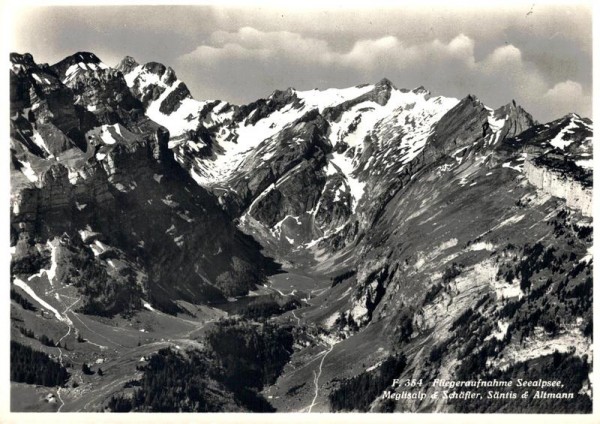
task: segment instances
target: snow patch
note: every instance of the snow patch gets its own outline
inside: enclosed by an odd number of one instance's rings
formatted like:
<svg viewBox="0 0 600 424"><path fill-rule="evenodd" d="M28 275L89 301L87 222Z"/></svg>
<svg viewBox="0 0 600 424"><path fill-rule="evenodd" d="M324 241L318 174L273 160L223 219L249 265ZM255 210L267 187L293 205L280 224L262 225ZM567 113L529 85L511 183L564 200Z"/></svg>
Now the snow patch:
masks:
<svg viewBox="0 0 600 424"><path fill-rule="evenodd" d="M32 141L39 147L44 151L48 153L51 157L52 155L47 146L44 140L37 130L34 130L32 138Z"/></svg>
<svg viewBox="0 0 600 424"><path fill-rule="evenodd" d="M352 211L355 212L358 204L364 194L365 182L361 182L358 177L354 175L355 171L355 167L351 158L342 153L334 152L330 161L327 173L332 173L336 166L342 173L345 176L346 182L350 189L351 195L353 199L352 204ZM335 165L335 167L331 165Z"/></svg>
<svg viewBox="0 0 600 424"><path fill-rule="evenodd" d="M454 238L451 239L441 244L435 249L439 251L445 250L449 248L455 247L458 243L458 239Z"/></svg>
<svg viewBox="0 0 600 424"><path fill-rule="evenodd" d="M26 176L29 181L33 182L37 182L38 178L36 174L33 170L30 163L26 161L17 160L22 165L21 172Z"/></svg>
<svg viewBox="0 0 600 424"><path fill-rule="evenodd" d="M143 305L143 307L149 310L149 311L156 312L156 311L148 302L144 302Z"/></svg>
<svg viewBox="0 0 600 424"><path fill-rule="evenodd" d="M17 278L15 278L12 283L19 287L23 290L44 308L52 312L59 321L66 321L62 315L53 307L45 301L39 297L29 285L23 281Z"/></svg>
<svg viewBox="0 0 600 424"><path fill-rule="evenodd" d="M103 243L98 240L95 240L93 244L89 246L92 250L94 255L98 256L105 252L109 247Z"/></svg>
<svg viewBox="0 0 600 424"><path fill-rule="evenodd" d="M502 130L506 122L506 118L495 118L493 110L489 109L490 113L487 120L489 125L489 127L492 132L491 137L488 144L493 145L499 141L501 136Z"/></svg>
<svg viewBox="0 0 600 424"><path fill-rule="evenodd" d="M502 168L508 168L514 170L518 172L522 172L523 170L523 165L512 165L511 162L506 162L502 164Z"/></svg>
<svg viewBox="0 0 600 424"><path fill-rule="evenodd" d="M111 126L107 125L103 125L102 127L101 138L104 143L108 145L112 145L117 143L117 141L111 131L112 130Z"/></svg>
<svg viewBox="0 0 600 424"><path fill-rule="evenodd" d="M492 243L488 242L476 242L478 243L474 243L469 246L469 250L474 251L486 250L490 251L494 251L495 247Z"/></svg>
<svg viewBox="0 0 600 424"><path fill-rule="evenodd" d="M366 371L367 372L373 371L374 370L378 368L382 363L381 361L377 363L372 366L367 368Z"/></svg>
<svg viewBox="0 0 600 424"><path fill-rule="evenodd" d="M325 320L323 324L326 329L330 330L334 325L336 321L340 316L340 312L336 312L330 316Z"/></svg>
<svg viewBox="0 0 600 424"><path fill-rule="evenodd" d="M580 262L585 262L589 263L593 258L593 246L589 247L586 254L579 262L582 263Z"/></svg>
<svg viewBox="0 0 600 424"><path fill-rule="evenodd" d="M507 219L492 229L497 229L504 226L514 224L519 222L526 216L524 215L516 215L518 216L513 216Z"/></svg>
<svg viewBox="0 0 600 424"><path fill-rule="evenodd" d="M28 281L31 281L36 278L41 278L45 273L47 277L49 282L53 287L54 280L56 273L57 266L56 257L56 249L52 242L48 241L47 246L51 251L51 263L50 268L46 269L40 269L39 272L28 277Z"/></svg>
<svg viewBox="0 0 600 424"><path fill-rule="evenodd" d="M550 142L551 145L562 150L569 146L574 140L565 140L565 136L572 132L574 130L578 128L576 122L572 120L569 124L558 133Z"/></svg>
<svg viewBox="0 0 600 424"><path fill-rule="evenodd" d="M39 83L43 83L42 80L36 73L32 73L31 76Z"/></svg>
<svg viewBox="0 0 600 424"><path fill-rule="evenodd" d="M578 160L575 162L577 166L587 169L593 169L593 160L591 159L588 159L584 160Z"/></svg>
<svg viewBox="0 0 600 424"><path fill-rule="evenodd" d="M337 105L349 100L356 98L373 90L374 85L367 85L360 87L352 87L341 89L333 88L322 90L317 89L306 91L296 91L295 93L297 97L303 100L305 104L311 108L318 108L321 113L325 108Z"/></svg>

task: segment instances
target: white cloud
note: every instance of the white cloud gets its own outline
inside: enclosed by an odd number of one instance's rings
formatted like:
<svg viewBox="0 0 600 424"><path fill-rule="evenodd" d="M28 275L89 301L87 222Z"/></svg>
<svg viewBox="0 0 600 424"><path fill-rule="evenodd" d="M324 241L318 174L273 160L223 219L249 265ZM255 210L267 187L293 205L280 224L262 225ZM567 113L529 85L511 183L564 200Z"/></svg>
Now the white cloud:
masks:
<svg viewBox="0 0 600 424"><path fill-rule="evenodd" d="M522 60L522 55L520 50L516 47L512 45L505 45L497 48L486 58L486 62L491 66L511 66L520 65Z"/></svg>
<svg viewBox="0 0 600 424"><path fill-rule="evenodd" d="M474 51L474 41L467 36L463 34L458 34L448 45L449 51L456 55L456 56L473 57Z"/></svg>
<svg viewBox="0 0 600 424"><path fill-rule="evenodd" d="M394 66L403 68L433 60L446 59L461 59L467 63L473 61L474 41L462 33L447 43L437 40L409 46L393 35L374 39L357 40L348 52L334 51L326 41L287 31L264 32L246 26L235 32L217 31L211 35L209 41L211 45L201 45L191 52L180 57L181 61L199 61L209 66L224 61L250 57L255 54L258 58L284 58L288 60L317 63L332 66L341 66L370 69L380 66L382 62L393 62Z"/></svg>
<svg viewBox="0 0 600 424"><path fill-rule="evenodd" d="M590 97L583 95L583 87L578 82L568 81L551 86L535 64L524 59L522 51L515 45L503 43L477 59L475 54L476 40L462 33L447 41L438 39L409 43L394 36L359 39L347 50L336 50L325 40L288 31L262 31L249 26L233 31L216 31L209 37L208 42L179 58L180 66L197 68L205 77L203 92L211 92L215 84L221 84L222 89L263 97L275 89L293 86L300 89L313 88L316 83L322 88L344 84L352 85L376 81L385 76L401 87L411 88L422 84L437 94L460 97L473 93L494 108L507 103L513 99L534 113L534 118L542 120L554 119L573 110L589 110L584 103L591 103ZM235 95L227 100L236 100Z"/></svg>
<svg viewBox="0 0 600 424"><path fill-rule="evenodd" d="M568 80L556 84L543 95L542 100L550 112L555 111L559 114L563 111L574 112L591 118L591 96L585 93L582 86L577 82Z"/></svg>
<svg viewBox="0 0 600 424"><path fill-rule="evenodd" d="M547 92L544 96L547 100L554 101L566 98L579 97L583 96L583 91L582 87L579 83L568 80L559 83L547 91Z"/></svg>
<svg viewBox="0 0 600 424"><path fill-rule="evenodd" d="M236 32L216 31L210 37L211 45L200 45L193 52L183 55L180 59L184 61L198 61L206 65L214 65L231 60L254 57L258 59L281 58L294 61L320 62L325 63L331 60L328 56L330 51L329 47L325 41L313 38L303 37L299 34L286 31L264 32L248 27L243 27Z"/></svg>

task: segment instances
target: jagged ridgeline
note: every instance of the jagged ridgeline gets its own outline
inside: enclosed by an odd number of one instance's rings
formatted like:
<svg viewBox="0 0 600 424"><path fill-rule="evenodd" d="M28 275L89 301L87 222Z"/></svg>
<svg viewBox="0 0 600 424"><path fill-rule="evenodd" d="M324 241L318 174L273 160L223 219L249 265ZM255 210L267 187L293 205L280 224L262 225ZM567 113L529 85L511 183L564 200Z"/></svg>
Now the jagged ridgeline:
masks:
<svg viewBox="0 0 600 424"><path fill-rule="evenodd" d="M11 244L14 249L12 269L15 278L25 279L52 262L57 272L47 276L77 286L86 297L80 306L87 312L108 315L139 308L143 299L164 310L171 310L175 299L198 303L246 293L264 280L270 265L260 252L260 246L236 229L215 198L191 179L174 160L168 146L170 132L146 117L142 101L133 96L120 71L106 67L94 54L82 53L70 57L52 66L34 64L31 55L11 55L11 133L12 201Z"/></svg>
<svg viewBox="0 0 600 424"><path fill-rule="evenodd" d="M243 106L219 100L196 100L172 68L153 62L141 65L129 56L111 68L92 53L81 52L52 65L37 64L29 54L11 54L10 90L11 156L11 309L13 348L27 357L14 363L13 393L33 410L86 411L234 411L587 412L591 411L592 331L592 121L574 114L541 124L514 101L493 110L471 94L462 99L434 95L424 88L402 89L387 80L352 87L308 90L285 89ZM552 397L510 403L505 397L472 399L436 397L432 381L491 379L561 380L571 402ZM420 381L406 393L424 392L424 397L394 397L393 381ZM32 381L48 386L44 405L34 401ZM23 369L40 358L41 383ZM193 376L181 388L176 382L187 375Z"/></svg>

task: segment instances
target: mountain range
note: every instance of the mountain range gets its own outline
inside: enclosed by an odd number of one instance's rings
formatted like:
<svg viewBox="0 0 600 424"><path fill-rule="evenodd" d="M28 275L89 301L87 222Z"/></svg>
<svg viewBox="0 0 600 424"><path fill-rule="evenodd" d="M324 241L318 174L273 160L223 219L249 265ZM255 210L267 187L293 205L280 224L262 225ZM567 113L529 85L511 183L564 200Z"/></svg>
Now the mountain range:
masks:
<svg viewBox="0 0 600 424"><path fill-rule="evenodd" d="M433 95L426 88L403 89L386 79L349 88L300 91L290 88L243 106L219 100L196 100L172 68L153 62L141 65L128 56L113 69L92 53L79 52L53 65L37 64L30 54L10 54L11 278L11 371L13 411L156 411L591 412L592 332L592 247L593 125L590 119L573 114L541 124L514 101L493 110L471 94L461 99ZM497 389L499 397L488 397L488 389L469 399L465 388L452 388L457 397L444 397L435 381L561 380L549 398L522 401L523 388ZM507 401L511 389L520 399Z"/></svg>

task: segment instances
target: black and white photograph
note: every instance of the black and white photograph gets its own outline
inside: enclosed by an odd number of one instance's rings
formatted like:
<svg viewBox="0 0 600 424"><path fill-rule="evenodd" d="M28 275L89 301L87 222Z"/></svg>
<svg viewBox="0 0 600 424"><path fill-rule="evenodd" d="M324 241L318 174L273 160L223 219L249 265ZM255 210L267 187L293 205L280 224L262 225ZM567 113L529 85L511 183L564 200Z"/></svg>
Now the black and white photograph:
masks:
<svg viewBox="0 0 600 424"><path fill-rule="evenodd" d="M103 421L122 414L159 413L162 421L236 415L236 423L265 412L308 419L346 416L377 420L383 413L410 414L412 420L515 413L517 423L551 413L585 422L594 417L593 302L593 2L428 3L310 2L304 5L269 2L164 4L6 4L6 92L4 166L10 172L5 185L5 271L4 331L7 423L63 415Z"/></svg>

